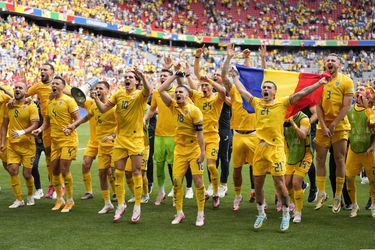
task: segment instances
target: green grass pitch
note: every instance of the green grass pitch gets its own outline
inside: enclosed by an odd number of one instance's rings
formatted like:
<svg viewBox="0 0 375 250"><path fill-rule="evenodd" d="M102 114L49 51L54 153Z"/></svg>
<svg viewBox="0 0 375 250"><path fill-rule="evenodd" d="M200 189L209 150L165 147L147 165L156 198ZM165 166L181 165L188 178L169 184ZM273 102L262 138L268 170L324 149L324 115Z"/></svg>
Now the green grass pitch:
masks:
<svg viewBox="0 0 375 250"><path fill-rule="evenodd" d="M149 204L142 205L142 211L141 222L136 225L129 223L133 205L128 203L128 208L121 222L116 225L112 221L113 214L101 215L96 214L103 207L98 178L97 161L94 162L92 169L94 199L82 202L79 198L84 192L81 171L81 163L83 150L79 150L77 160L71 165L74 181L75 208L68 214L50 211L55 201L48 199L37 200L35 206L16 209L7 208L14 200L14 196L11 190L9 176L2 168L0 172L0 184L2 188L0 195L0 231L2 235L0 242L0 249L154 249L348 249L375 248L375 219L371 217L370 211L363 209L368 197L368 185L362 185L358 182L358 198L361 209L357 218L349 218L349 211L342 211L335 216L327 206L333 200L329 199L328 204L319 211L314 211L314 204L307 203L307 196L305 200L302 221L300 225L291 224L289 231L285 233L279 233L280 214L275 212L273 184L269 175L267 178L265 190L268 206L268 219L261 230L255 233L252 228L256 214L256 205L248 202L249 182L247 167L243 169L244 182L242 192L244 199L240 212L232 213L233 187L230 170L229 192L227 196L221 200L221 207L217 210L212 210L211 199L206 204L206 225L202 228L195 228L196 206L195 200L184 200L184 208L186 219L181 225L170 225L176 210L172 206L172 201L169 197L159 208L153 205L157 192L157 184L154 187ZM79 127L80 143L80 148L84 148L88 138L88 124ZM47 188L47 173L43 156L40 162L41 179L45 192ZM171 186L168 178L166 191L170 190ZM127 188L126 189L126 200L131 196ZM22 178L23 192L25 198L25 186Z"/></svg>

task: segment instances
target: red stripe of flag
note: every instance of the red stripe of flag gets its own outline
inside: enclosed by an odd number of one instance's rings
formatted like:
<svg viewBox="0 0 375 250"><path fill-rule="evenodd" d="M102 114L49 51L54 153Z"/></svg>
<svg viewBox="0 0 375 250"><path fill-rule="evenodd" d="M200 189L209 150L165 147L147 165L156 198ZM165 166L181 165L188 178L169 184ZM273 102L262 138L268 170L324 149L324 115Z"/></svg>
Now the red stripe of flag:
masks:
<svg viewBox="0 0 375 250"><path fill-rule="evenodd" d="M291 116L308 106L310 107L313 106L317 105L320 101L323 89L323 85L316 90L308 95L302 98L297 102L289 107L288 109L285 117L287 118ZM308 73L300 73L299 78L299 80L295 90L294 93L296 93L304 88L309 86L315 83L321 79L323 77L320 75Z"/></svg>

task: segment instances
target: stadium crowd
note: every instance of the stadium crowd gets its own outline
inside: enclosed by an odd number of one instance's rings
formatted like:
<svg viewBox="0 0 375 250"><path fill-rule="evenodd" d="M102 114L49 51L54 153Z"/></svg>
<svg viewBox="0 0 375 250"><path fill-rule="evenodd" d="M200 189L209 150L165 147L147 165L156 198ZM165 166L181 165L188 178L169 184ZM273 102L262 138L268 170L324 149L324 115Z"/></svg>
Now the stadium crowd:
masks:
<svg viewBox="0 0 375 250"><path fill-rule="evenodd" d="M157 78L156 72L162 68L160 61L164 54L170 54L176 58L180 58L192 63L194 58L192 50L180 48L171 49L167 46L161 46L148 43L133 41L124 41L91 34L82 30L74 33L50 28L44 28L28 22L22 17L10 17L1 20L0 33L2 44L0 51L0 80L6 84L13 80L17 80L24 73L28 84L37 83L38 69L42 61L50 61L57 64L56 72L70 75L72 86L79 85L87 79L94 75L99 75L103 79L108 80L111 84L115 82L124 67L138 65L140 69L145 71L152 82ZM297 51L275 49L269 51L266 57L267 61L267 68L279 70L300 71L315 73L323 72L323 59L328 54L327 50L309 49L301 49ZM337 52L344 60L343 71L358 82L373 82L373 72L375 68L375 54L373 50L362 51ZM222 63L224 59L223 51L217 49L213 46L208 46L208 51L202 59L203 67L210 73ZM251 52L252 67L260 67L258 52Z"/></svg>
<svg viewBox="0 0 375 250"><path fill-rule="evenodd" d="M356 1L344 0L340 1L324 0L306 2L302 1L263 1L262 3L254 1L236 1L230 0L216 1L212 0L200 2L195 0L175 1L148 1L120 0L116 1L98 0L86 2L61 0L57 1L48 1L36 0L30 1L18 0L18 4L54 11L68 15L76 15L108 22L129 25L145 29L184 34L217 36L226 38L241 37L268 39L296 39L319 40L325 39L346 40L369 40L374 39L373 21L374 19L374 7L370 0Z"/></svg>
<svg viewBox="0 0 375 250"><path fill-rule="evenodd" d="M263 187L265 175L270 172L274 179L276 193L282 213L280 231L289 229L290 212L294 213L293 222L300 224L304 197L302 180L312 165L313 153L308 150L314 141L317 155L314 189L310 189L311 201L316 201L316 211L322 207L327 198L325 183L325 160L328 150L332 146L336 172L332 213L340 213L345 177L350 204L350 217L356 217L359 208L356 198L355 178L364 167L370 181L370 205L372 217L375 217L375 182L372 169L375 155L374 127L375 123L373 105L375 93L372 79L366 79L355 86L352 79L345 72L359 76L362 72L372 73L375 66L374 51L346 52L339 55L305 49L292 55L289 51L274 50L267 53L265 45L255 53L228 45L226 52L217 50L213 47L181 51L177 49L167 56L163 56L163 47L134 41L126 42L90 34L82 30L75 32L40 27L29 23L22 17L9 17L0 25L1 51L1 81L3 86L0 97L3 117L1 149L3 162L11 177L11 185L17 199L8 207L15 208L24 206L18 169L22 162L27 189L27 205L34 206L36 198L41 198L42 191L38 188L38 196L33 195L34 178L31 170L36 150L33 137L42 134L48 170L50 189L46 196L51 198L54 189L56 201L52 209L70 213L74 206L73 189L73 177L70 172L70 164L76 157L78 142L77 127L90 120L90 139L85 150L82 167L86 192L80 199L89 199L93 197L91 174L83 169L90 169L93 159L98 156L100 183L104 206L98 213L103 214L114 210L113 201L118 202L113 221L120 222L126 207L124 186L126 182L133 195L129 202L135 202L131 222L138 223L141 215L141 204L149 201L152 180L147 178L148 162L155 158L159 189L154 205L159 205L166 198L164 171L165 165L170 165L176 215L171 224L180 224L184 219L182 182L187 170L191 170L190 182L196 184L197 212L196 226L203 226L205 222L204 208L206 199L212 198L212 206L216 209L220 207L220 199L226 196L229 162L233 154L233 175L235 195L232 208L234 212L239 210L243 198L241 194L242 179L241 170L246 163L251 165L252 173L250 198L257 203L258 216L254 224L254 229L260 229L266 217ZM316 73L326 72L314 83L287 98L276 99L277 83L265 81L261 88L262 98L255 97L243 87L237 71L230 67L234 60L247 66L298 71L310 69ZM77 103L68 95L75 95L72 88L93 81L93 76L101 79L85 102L76 102L89 113L84 117L79 117ZM310 107L284 120L287 108L318 88L322 89L320 104L309 102ZM210 182L206 191L203 179L203 164L206 158ZM148 121L158 116L154 129L155 139L150 141ZM244 100L254 107L255 113L249 113L243 109ZM315 140L310 136L310 129L318 121ZM38 97L41 115L29 97ZM346 145L350 137L348 159L350 163L345 167ZM331 12L329 5L322 5L322 12ZM287 140L288 158L284 154L284 140ZM110 188L115 195L110 199ZM13 95L8 91L10 86L13 90ZM217 167L221 166L221 177Z"/></svg>

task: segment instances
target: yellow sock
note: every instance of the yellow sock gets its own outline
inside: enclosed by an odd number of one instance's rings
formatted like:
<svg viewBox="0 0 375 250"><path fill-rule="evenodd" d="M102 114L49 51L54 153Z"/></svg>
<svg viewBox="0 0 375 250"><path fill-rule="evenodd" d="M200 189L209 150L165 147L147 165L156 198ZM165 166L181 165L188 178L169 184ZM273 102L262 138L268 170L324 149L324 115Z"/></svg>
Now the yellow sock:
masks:
<svg viewBox="0 0 375 250"><path fill-rule="evenodd" d="M317 176L316 179L317 189L318 187L319 192L325 192L326 178L325 176Z"/></svg>
<svg viewBox="0 0 375 250"><path fill-rule="evenodd" d="M219 172L217 168L216 169L216 164L209 164L208 167L208 169L211 175L211 182L213 189L213 194L216 195L218 194L219 179Z"/></svg>
<svg viewBox="0 0 375 250"><path fill-rule="evenodd" d="M62 196L62 188L61 175L55 176L57 175L53 175L53 179L52 180L54 188L56 192L58 198L61 198Z"/></svg>
<svg viewBox="0 0 375 250"><path fill-rule="evenodd" d="M139 205L138 206L141 204L142 192L143 191L142 188L142 175L140 174L138 175L133 175L134 187L135 205Z"/></svg>
<svg viewBox="0 0 375 250"><path fill-rule="evenodd" d="M241 185L240 187L236 187L234 188L235 194L236 195L238 196L241 195Z"/></svg>
<svg viewBox="0 0 375 250"><path fill-rule="evenodd" d="M125 171L123 170L116 169L115 172L115 188L118 201L118 205L126 203L125 202L125 190L124 185Z"/></svg>
<svg viewBox="0 0 375 250"><path fill-rule="evenodd" d="M182 177L174 177L174 187L173 185L174 193L174 198L176 205L176 210L177 212L182 211L183 205L183 198L182 181Z"/></svg>
<svg viewBox="0 0 375 250"><path fill-rule="evenodd" d="M49 180L52 185L53 185L53 170L51 162L51 160L50 156L46 156L46 161L48 173Z"/></svg>
<svg viewBox="0 0 375 250"><path fill-rule="evenodd" d="M126 182L128 186L129 189L134 196L134 181L133 176L130 176L130 178L126 175L125 174L126 178Z"/></svg>
<svg viewBox="0 0 375 250"><path fill-rule="evenodd" d="M341 197L344 184L345 180L345 178L343 177L336 177L336 189L335 196L337 197Z"/></svg>
<svg viewBox="0 0 375 250"><path fill-rule="evenodd" d="M31 176L29 179L25 179L27 190L27 195L29 196L33 195L34 183L34 179L32 175Z"/></svg>
<svg viewBox="0 0 375 250"><path fill-rule="evenodd" d="M293 188L291 189L288 190L288 191L290 199L291 202L294 203L295 203L295 192Z"/></svg>
<svg viewBox="0 0 375 250"><path fill-rule="evenodd" d="M110 197L109 191L107 188L106 190L102 190L102 196L104 201L109 201L110 200L109 196Z"/></svg>
<svg viewBox="0 0 375 250"><path fill-rule="evenodd" d="M21 185L21 181L19 175L15 175L17 176L11 176L11 183L12 189L15 195L17 200L22 200L22 194Z"/></svg>
<svg viewBox="0 0 375 250"><path fill-rule="evenodd" d="M205 190L204 186L200 188L196 188L196 200L197 204L198 212L202 212L204 211L205 201Z"/></svg>
<svg viewBox="0 0 375 250"><path fill-rule="evenodd" d="M113 193L116 193L115 188L115 179L114 175L109 172L109 173L107 178L109 182Z"/></svg>
<svg viewBox="0 0 375 250"><path fill-rule="evenodd" d="M86 173L83 173L83 179L85 186L87 194L88 193L92 193L92 182L91 173L90 171Z"/></svg>
<svg viewBox="0 0 375 250"><path fill-rule="evenodd" d="M68 200L69 199L73 198L73 179L71 173L72 172L69 172L64 179L65 179L66 196Z"/></svg>
<svg viewBox="0 0 375 250"><path fill-rule="evenodd" d="M302 210L304 198L304 193L302 189L298 189L300 190L294 190L294 200L295 208L296 212L301 212Z"/></svg>
<svg viewBox="0 0 375 250"><path fill-rule="evenodd" d="M350 199L353 205L357 203L356 191L355 176L348 176L347 179L347 189Z"/></svg>
<svg viewBox="0 0 375 250"><path fill-rule="evenodd" d="M149 184L148 179L146 173L145 173L142 178L143 182L142 181L143 185L143 193L144 195L148 195L149 192L148 187Z"/></svg>

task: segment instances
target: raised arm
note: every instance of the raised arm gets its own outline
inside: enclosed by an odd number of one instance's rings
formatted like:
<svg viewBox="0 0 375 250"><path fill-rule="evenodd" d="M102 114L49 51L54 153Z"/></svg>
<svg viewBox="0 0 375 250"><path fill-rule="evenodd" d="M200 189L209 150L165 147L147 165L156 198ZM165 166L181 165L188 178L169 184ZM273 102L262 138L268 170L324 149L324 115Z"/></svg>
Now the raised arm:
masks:
<svg viewBox="0 0 375 250"><path fill-rule="evenodd" d="M251 53L249 49L246 49L242 52L244 57L245 61L244 65L247 67L251 67L252 66L251 64L250 57L250 53Z"/></svg>
<svg viewBox="0 0 375 250"><path fill-rule="evenodd" d="M13 98L13 96L11 92L5 89L1 86L0 87L1 92L2 91L7 95L12 98Z"/></svg>
<svg viewBox="0 0 375 250"><path fill-rule="evenodd" d="M295 103L302 98L311 93L315 90L319 88L321 86L327 83L327 81L324 77L320 79L320 80L313 84L305 88L294 94L290 96L290 104L294 104Z"/></svg>
<svg viewBox="0 0 375 250"><path fill-rule="evenodd" d="M261 68L266 69L266 52L267 54L266 46L265 44L261 44L261 45L259 49L259 54L261 61Z"/></svg>
<svg viewBox="0 0 375 250"><path fill-rule="evenodd" d="M225 97L226 91L224 87L216 82L210 79L206 76L201 76L201 81L207 82L208 83L214 88L215 88L219 95L220 100L225 101Z"/></svg>
<svg viewBox="0 0 375 250"><path fill-rule="evenodd" d="M200 74L200 59L201 57L204 52L205 45L203 45L202 48L198 48L195 52L194 70L194 73L198 80L199 78L200 80L201 75Z"/></svg>
<svg viewBox="0 0 375 250"><path fill-rule="evenodd" d="M237 72L233 77L233 82L239 92L244 99L250 104L253 98L252 94L246 90L242 83L240 82L239 77Z"/></svg>
<svg viewBox="0 0 375 250"><path fill-rule="evenodd" d="M228 43L226 57L223 64L221 75L224 87L225 87L228 92L230 92L232 85L231 81L229 79L229 71L230 61L233 57L235 53L235 52L232 45Z"/></svg>
<svg viewBox="0 0 375 250"><path fill-rule="evenodd" d="M137 69L139 68L134 68L134 71L133 71L141 80L143 84L143 91L142 89L143 96L149 96L151 93L151 87L146 78L144 74L139 70Z"/></svg>
<svg viewBox="0 0 375 250"><path fill-rule="evenodd" d="M162 100L168 106L170 106L172 102L172 99L166 91L170 86L174 80L176 80L177 77L176 74L172 74L174 75L169 76L165 82L161 85L159 86L158 90Z"/></svg>

